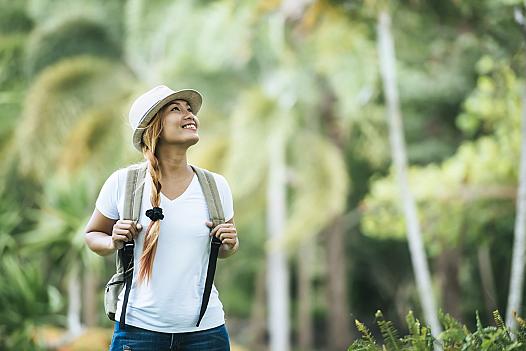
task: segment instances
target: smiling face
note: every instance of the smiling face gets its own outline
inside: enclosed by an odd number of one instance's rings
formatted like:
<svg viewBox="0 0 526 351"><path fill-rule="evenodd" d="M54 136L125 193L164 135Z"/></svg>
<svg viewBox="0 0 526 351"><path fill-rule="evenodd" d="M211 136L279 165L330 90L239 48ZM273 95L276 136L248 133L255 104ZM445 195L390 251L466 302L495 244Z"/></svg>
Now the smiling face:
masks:
<svg viewBox="0 0 526 351"><path fill-rule="evenodd" d="M163 107L161 115L163 119L163 128L160 136L159 143L166 144L184 145L188 147L195 144L199 141L198 131L199 123L197 116L194 115L189 104L184 100L176 100L169 103Z"/></svg>

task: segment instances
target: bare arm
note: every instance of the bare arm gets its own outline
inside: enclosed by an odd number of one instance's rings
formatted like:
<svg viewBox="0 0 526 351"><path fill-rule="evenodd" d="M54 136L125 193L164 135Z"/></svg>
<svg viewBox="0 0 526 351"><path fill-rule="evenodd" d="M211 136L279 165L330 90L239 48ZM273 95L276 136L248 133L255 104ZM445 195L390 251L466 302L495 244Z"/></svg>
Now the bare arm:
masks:
<svg viewBox="0 0 526 351"><path fill-rule="evenodd" d="M96 253L102 256L107 256L123 246L124 242L128 241L137 236L138 233L142 228L140 224L136 226L134 222L125 220L116 220L105 217L102 213L95 209L85 229L85 240L89 248Z"/></svg>

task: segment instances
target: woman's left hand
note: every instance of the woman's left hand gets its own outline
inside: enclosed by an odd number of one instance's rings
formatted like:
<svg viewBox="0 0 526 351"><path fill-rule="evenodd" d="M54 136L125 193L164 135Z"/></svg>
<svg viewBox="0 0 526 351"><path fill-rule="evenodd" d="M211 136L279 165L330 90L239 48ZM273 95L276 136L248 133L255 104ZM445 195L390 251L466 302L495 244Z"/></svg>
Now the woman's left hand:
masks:
<svg viewBox="0 0 526 351"><path fill-rule="evenodd" d="M238 242L237 235L237 231L233 223L224 223L218 225L211 230L210 236L215 236L221 240L223 249L228 251L234 249ZM207 221L206 223L208 227L212 228L214 223Z"/></svg>

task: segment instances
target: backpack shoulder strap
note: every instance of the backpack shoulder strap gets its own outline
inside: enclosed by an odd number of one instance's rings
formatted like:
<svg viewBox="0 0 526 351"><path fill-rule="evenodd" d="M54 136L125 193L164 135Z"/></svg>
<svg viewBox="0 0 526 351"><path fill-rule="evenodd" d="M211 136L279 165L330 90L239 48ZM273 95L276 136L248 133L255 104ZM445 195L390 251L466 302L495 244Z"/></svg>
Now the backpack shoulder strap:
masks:
<svg viewBox="0 0 526 351"><path fill-rule="evenodd" d="M122 219L138 220L140 214L140 210L142 199L142 195L144 187L144 178L146 174L147 165L145 162L140 164L136 164L129 166L126 170L127 173L126 178L124 201L124 205ZM123 273L125 270L125 265L122 259L122 254L116 254L116 273Z"/></svg>
<svg viewBox="0 0 526 351"><path fill-rule="evenodd" d="M139 220L142 200L142 196L144 188L144 183L147 167L147 162L142 163L130 166L127 169L123 214L123 219L135 221ZM126 328L125 322L127 305L132 281L134 265L133 253L135 244L133 240L131 242L127 242L122 249L118 250L116 257L116 262L117 272L123 272L124 282L124 295L119 323L121 328Z"/></svg>
<svg viewBox="0 0 526 351"><path fill-rule="evenodd" d="M200 184L204 194L205 198L209 211L210 217L215 226L222 223L225 223L224 213L221 201L215 180L213 175L210 171L191 165L197 175Z"/></svg>
<svg viewBox="0 0 526 351"><path fill-rule="evenodd" d="M221 201L215 180L212 173L204 169L192 166L193 170L197 174L209 211L211 221L212 220L214 227L222 223L225 223L224 215ZM210 252L207 271L200 310L196 325L198 328L206 311L212 288L216 267L217 259L221 242L215 235L210 242Z"/></svg>
<svg viewBox="0 0 526 351"><path fill-rule="evenodd" d="M145 162L138 164L129 166L127 169L127 176L126 181L123 214L123 219L137 221L139 218L143 192L144 188L144 181L147 169L147 163Z"/></svg>

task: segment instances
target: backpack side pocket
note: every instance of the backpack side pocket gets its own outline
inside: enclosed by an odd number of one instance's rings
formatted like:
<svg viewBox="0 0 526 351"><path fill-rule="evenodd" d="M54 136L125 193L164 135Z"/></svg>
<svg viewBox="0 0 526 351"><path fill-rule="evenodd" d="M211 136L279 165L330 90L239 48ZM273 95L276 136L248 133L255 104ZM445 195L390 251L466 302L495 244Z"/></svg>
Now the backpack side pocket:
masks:
<svg viewBox="0 0 526 351"><path fill-rule="evenodd" d="M106 285L105 290L104 300L105 312L110 320L115 321L115 313L116 313L118 297L124 286L125 281L124 280L124 273L115 273Z"/></svg>

